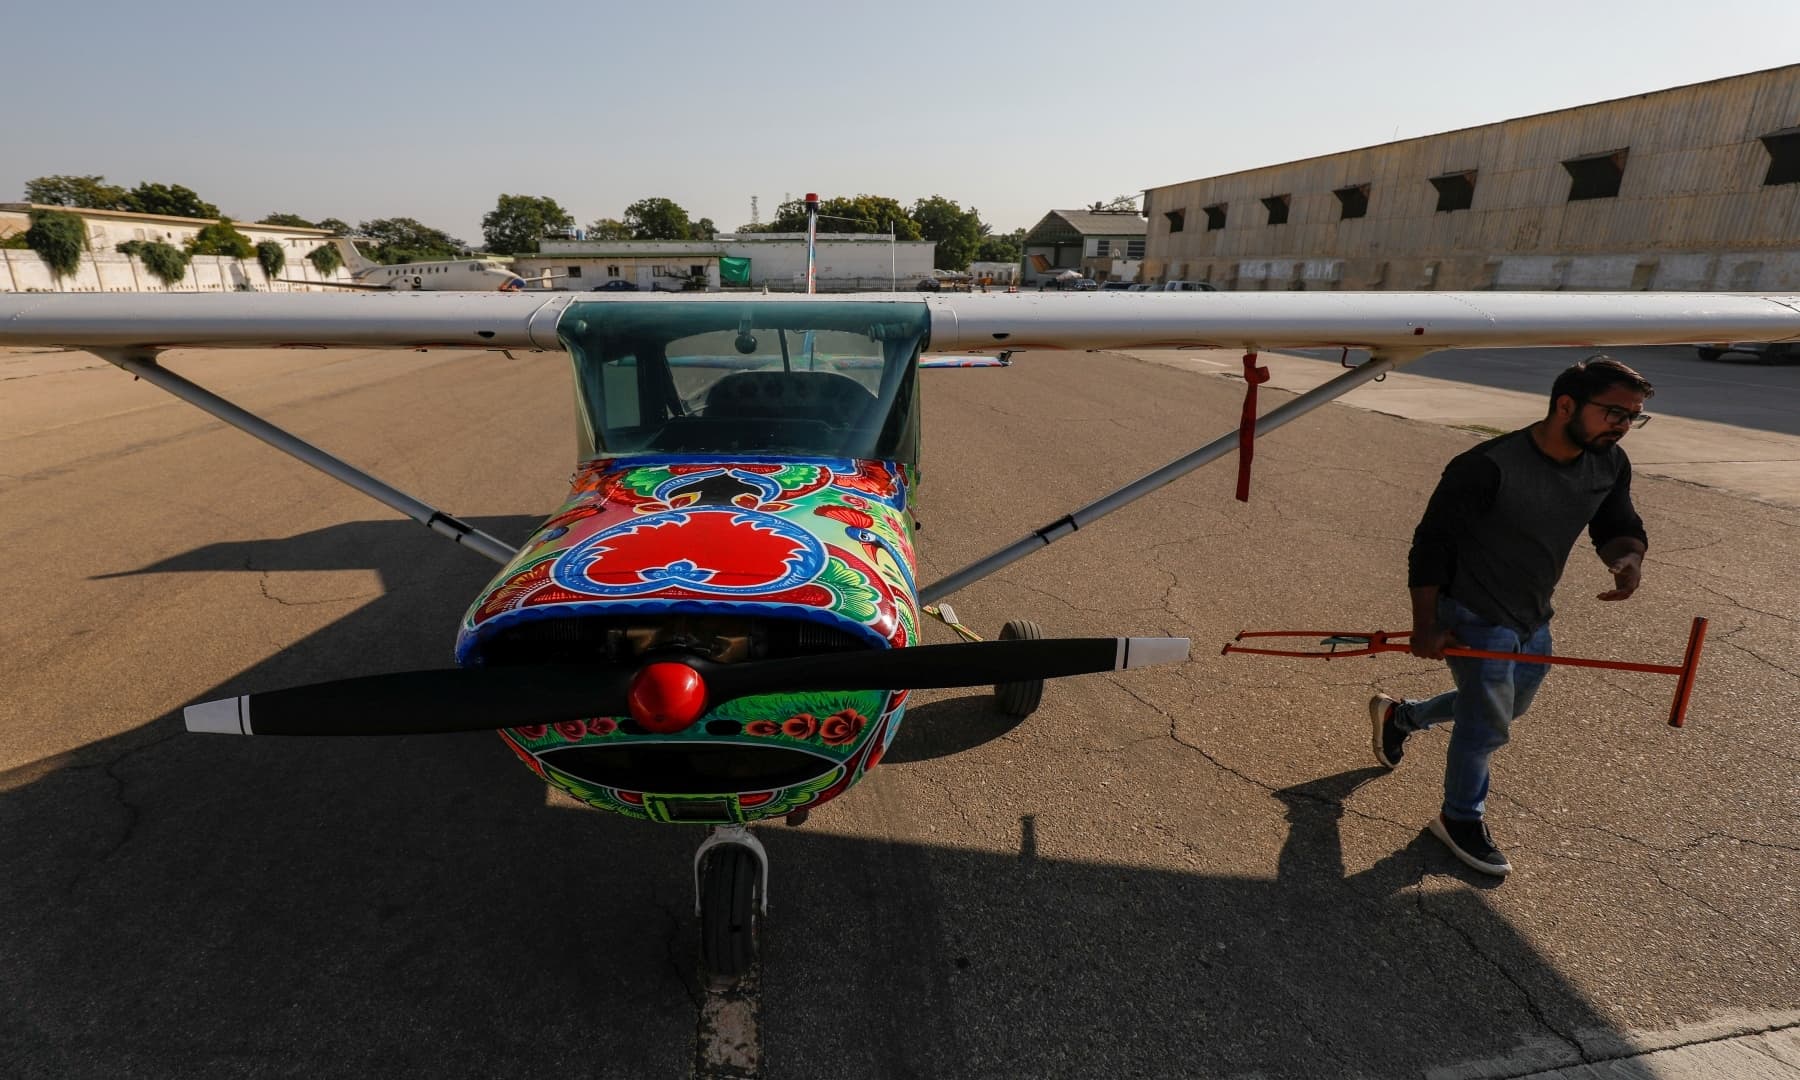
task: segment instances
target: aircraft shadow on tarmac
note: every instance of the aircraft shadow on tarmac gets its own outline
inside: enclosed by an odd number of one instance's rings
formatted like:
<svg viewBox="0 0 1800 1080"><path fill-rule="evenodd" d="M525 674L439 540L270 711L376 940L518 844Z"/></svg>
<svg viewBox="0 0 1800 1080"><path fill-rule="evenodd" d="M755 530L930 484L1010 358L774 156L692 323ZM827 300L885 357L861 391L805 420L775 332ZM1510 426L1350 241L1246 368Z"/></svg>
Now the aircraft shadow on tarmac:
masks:
<svg viewBox="0 0 1800 1080"><path fill-rule="evenodd" d="M0 1017L0 1057L19 1076L217 1075L686 1076L693 1051L697 941L689 873L697 831L643 825L561 804L490 735L353 740L188 737L169 714L135 731L83 748L56 772L0 782L0 963L9 993ZM814 827L760 829L775 868L762 974L763 1039L771 1076L1415 1075L1434 1064L1541 1050L1544 1065L1580 1060L1572 1036L1600 1039L1607 1022L1472 889L1422 890L1422 867L1443 871L1444 856L1426 837L1347 879L1337 833L1345 797L1378 770L1358 769L1280 791L1291 825L1274 880L1040 858L1027 817L1016 855L831 835ZM140 571L373 567L384 580L380 598L197 698L327 677L346 656L373 670L446 665L450 630L491 569L406 522L360 522L280 540L210 545ZM931 768L930 759L965 747L946 732L982 706L973 698L922 706L883 768ZM524 535L529 518L477 523L500 536ZM882 798L880 773L845 798Z"/></svg>

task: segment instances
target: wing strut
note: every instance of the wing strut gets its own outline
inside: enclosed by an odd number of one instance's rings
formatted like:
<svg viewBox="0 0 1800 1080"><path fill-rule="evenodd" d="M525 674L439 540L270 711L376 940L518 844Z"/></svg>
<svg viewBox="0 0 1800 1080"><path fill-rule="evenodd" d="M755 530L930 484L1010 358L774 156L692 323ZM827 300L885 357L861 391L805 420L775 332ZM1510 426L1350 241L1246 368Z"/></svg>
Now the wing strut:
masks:
<svg viewBox="0 0 1800 1080"><path fill-rule="evenodd" d="M932 604L1118 509L1239 447L1244 430L1235 429L1208 444L993 553L919 590L920 604ZM1254 423L1254 434L1261 436L1423 354L1425 350L1378 353L1368 361L1274 409Z"/></svg>
<svg viewBox="0 0 1800 1080"><path fill-rule="evenodd" d="M120 350L90 349L109 362L195 406L221 420L318 469L438 533L505 565L517 552L502 541L432 507L383 482L157 364L153 357L135 356Z"/></svg>

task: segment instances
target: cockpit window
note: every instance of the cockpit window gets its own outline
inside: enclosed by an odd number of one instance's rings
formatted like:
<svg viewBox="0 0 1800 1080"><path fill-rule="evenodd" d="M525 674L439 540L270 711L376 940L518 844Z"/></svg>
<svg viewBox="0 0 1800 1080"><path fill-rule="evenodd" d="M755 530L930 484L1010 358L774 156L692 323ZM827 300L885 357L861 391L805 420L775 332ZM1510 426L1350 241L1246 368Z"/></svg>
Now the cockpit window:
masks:
<svg viewBox="0 0 1800 1080"><path fill-rule="evenodd" d="M694 301L573 303L559 323L559 334L574 363L585 455L682 454L790 455L879 459L917 464L917 359L929 325L924 305L891 302L791 301L712 302Z"/></svg>

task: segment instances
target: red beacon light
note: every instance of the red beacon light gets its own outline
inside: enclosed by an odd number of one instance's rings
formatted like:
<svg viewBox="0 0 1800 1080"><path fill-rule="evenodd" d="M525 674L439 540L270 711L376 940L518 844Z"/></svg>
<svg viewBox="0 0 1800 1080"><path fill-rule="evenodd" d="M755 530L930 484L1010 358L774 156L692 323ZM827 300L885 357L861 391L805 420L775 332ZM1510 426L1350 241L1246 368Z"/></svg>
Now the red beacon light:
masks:
<svg viewBox="0 0 1800 1080"><path fill-rule="evenodd" d="M650 663L637 672L628 691L628 708L634 720L647 731L658 734L672 734L690 727L706 710L706 686L699 672L685 664L671 661Z"/></svg>

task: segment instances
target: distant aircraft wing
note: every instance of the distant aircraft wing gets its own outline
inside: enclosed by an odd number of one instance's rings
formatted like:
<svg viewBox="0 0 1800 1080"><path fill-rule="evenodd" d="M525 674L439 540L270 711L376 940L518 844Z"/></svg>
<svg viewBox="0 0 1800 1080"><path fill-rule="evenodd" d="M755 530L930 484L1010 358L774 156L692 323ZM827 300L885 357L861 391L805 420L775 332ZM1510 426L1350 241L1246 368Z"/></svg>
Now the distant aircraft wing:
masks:
<svg viewBox="0 0 1800 1080"><path fill-rule="evenodd" d="M326 281L310 281L302 279L273 279L281 283L304 285L323 288L334 288L350 290L383 291L393 291L391 286L356 282Z"/></svg>

